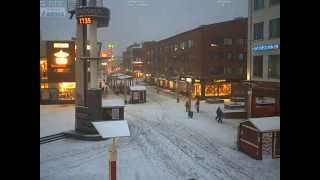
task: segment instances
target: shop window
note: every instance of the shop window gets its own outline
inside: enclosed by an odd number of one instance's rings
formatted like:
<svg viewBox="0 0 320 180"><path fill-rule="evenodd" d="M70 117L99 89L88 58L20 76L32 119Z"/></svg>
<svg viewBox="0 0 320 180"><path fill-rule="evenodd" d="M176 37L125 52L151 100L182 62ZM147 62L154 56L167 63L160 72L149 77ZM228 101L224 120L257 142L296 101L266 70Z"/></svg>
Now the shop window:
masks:
<svg viewBox="0 0 320 180"><path fill-rule="evenodd" d="M41 89L48 89L48 83L41 83Z"/></svg>
<svg viewBox="0 0 320 180"><path fill-rule="evenodd" d="M200 83L196 83L194 84L193 93L193 97L200 97L201 95L201 84Z"/></svg>
<svg viewBox="0 0 320 180"><path fill-rule="evenodd" d="M169 81L169 87L170 89L174 89L174 82L173 81Z"/></svg>
<svg viewBox="0 0 320 180"><path fill-rule="evenodd" d="M276 99L272 97L256 97L256 104L259 105L274 105L276 103Z"/></svg>
<svg viewBox="0 0 320 180"><path fill-rule="evenodd" d="M268 65L268 78L271 79L280 79L280 55L271 55L269 56Z"/></svg>
<svg viewBox="0 0 320 180"><path fill-rule="evenodd" d="M207 84L205 87L205 96L230 96L231 94L231 83L217 83L215 84Z"/></svg>
<svg viewBox="0 0 320 180"><path fill-rule="evenodd" d="M48 79L48 71L47 64L47 60L40 60L40 75L41 79L46 80L44 79Z"/></svg>
<svg viewBox="0 0 320 180"><path fill-rule="evenodd" d="M57 98L61 100L67 99L70 100L74 100L75 97L74 96L75 92L76 84L75 82L63 82L58 84Z"/></svg>
<svg viewBox="0 0 320 180"><path fill-rule="evenodd" d="M239 53L239 60L242 61L246 58L245 57L244 53Z"/></svg>

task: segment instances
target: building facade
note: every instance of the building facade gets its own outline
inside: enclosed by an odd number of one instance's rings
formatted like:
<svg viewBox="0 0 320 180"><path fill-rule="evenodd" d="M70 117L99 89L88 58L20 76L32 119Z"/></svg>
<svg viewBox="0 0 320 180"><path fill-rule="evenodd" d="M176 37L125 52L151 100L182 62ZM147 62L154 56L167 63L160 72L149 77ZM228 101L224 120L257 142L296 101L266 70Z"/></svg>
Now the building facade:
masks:
<svg viewBox="0 0 320 180"><path fill-rule="evenodd" d="M249 116L258 117L280 115L280 0L249 0L248 37L248 49L247 80L250 82L249 93L251 97L251 104L247 105Z"/></svg>
<svg viewBox="0 0 320 180"><path fill-rule="evenodd" d="M159 41L150 45L145 48L145 59L148 65L148 74L154 82L161 87L173 90L177 90L184 94L191 94L195 97L230 97L235 90L237 85L246 78L246 72L247 32L247 18L238 18L233 20L219 23L201 26L192 30Z"/></svg>
<svg viewBox="0 0 320 180"><path fill-rule="evenodd" d="M74 103L75 97L75 86L76 88L75 79L75 41L40 41L40 86L41 90L40 103L43 104L71 103Z"/></svg>

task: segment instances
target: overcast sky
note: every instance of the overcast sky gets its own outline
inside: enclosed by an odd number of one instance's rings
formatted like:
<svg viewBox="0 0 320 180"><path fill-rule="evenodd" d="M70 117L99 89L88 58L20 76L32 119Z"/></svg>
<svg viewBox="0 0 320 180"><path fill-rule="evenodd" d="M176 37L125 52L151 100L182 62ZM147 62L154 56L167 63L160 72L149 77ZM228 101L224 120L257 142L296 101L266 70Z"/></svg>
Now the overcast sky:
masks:
<svg viewBox="0 0 320 180"><path fill-rule="evenodd" d="M134 0L104 0L103 5L109 8L111 12L109 27L98 29L98 39L105 47L107 42L111 42L115 44L114 51L116 54L121 56L126 47L135 42L149 41L153 40L157 41L174 35L186 31L193 29L201 25L215 23L230 20L236 17L247 17L248 13L248 0ZM40 21L41 35L43 40L68 40L75 36L75 27L76 23L73 17L71 21L68 17L41 17Z"/></svg>

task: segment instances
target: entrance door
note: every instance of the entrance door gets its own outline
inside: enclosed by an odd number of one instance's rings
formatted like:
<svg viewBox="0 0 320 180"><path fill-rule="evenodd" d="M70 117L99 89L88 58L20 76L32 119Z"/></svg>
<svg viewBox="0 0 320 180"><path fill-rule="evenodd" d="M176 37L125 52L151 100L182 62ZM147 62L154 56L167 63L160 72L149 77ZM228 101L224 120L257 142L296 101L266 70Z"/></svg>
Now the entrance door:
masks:
<svg viewBox="0 0 320 180"><path fill-rule="evenodd" d="M280 158L280 131L276 132L273 132L272 145L272 158Z"/></svg>
<svg viewBox="0 0 320 180"><path fill-rule="evenodd" d="M262 159L262 140L262 134L258 132L256 128L253 127L248 124L240 124L239 129L240 133L239 134L239 149L255 159L260 160Z"/></svg>

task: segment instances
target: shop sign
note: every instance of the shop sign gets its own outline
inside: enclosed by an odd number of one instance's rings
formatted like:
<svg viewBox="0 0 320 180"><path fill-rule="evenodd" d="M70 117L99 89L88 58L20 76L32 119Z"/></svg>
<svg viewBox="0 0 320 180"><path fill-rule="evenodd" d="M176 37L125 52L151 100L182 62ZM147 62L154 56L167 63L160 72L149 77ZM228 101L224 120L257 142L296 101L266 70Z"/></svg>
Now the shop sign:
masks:
<svg viewBox="0 0 320 180"><path fill-rule="evenodd" d="M196 83L200 83L200 80L196 79L195 82Z"/></svg>
<svg viewBox="0 0 320 180"><path fill-rule="evenodd" d="M182 81L185 81L185 78L181 78Z"/></svg>
<svg viewBox="0 0 320 180"><path fill-rule="evenodd" d="M278 49L280 48L280 44L258 44L260 45L256 45L253 49L255 51L267 51L271 50Z"/></svg>
<svg viewBox="0 0 320 180"><path fill-rule="evenodd" d="M215 83L226 82L226 80L214 80L213 82Z"/></svg>
<svg viewBox="0 0 320 180"><path fill-rule="evenodd" d="M192 82L192 78L186 78L186 80L189 84L190 83Z"/></svg>

